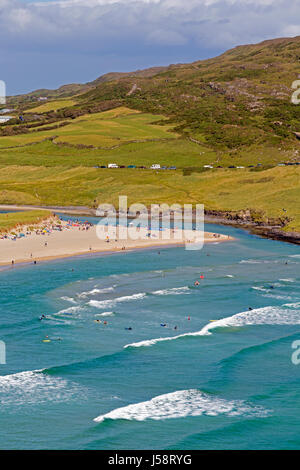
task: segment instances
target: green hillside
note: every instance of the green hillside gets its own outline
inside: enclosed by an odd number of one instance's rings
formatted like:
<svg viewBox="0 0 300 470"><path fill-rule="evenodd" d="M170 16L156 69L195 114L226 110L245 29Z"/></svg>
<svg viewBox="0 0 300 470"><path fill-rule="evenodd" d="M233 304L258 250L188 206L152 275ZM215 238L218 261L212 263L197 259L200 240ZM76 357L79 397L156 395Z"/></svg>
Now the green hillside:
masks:
<svg viewBox="0 0 300 470"><path fill-rule="evenodd" d="M281 163L296 163L300 161L300 141L296 134L300 131L300 107L291 103L292 83L299 78L300 37L266 41L256 45L239 46L213 59L124 74L108 74L85 85L68 85L52 91L42 90L27 95L10 98L9 105L16 107L16 119L0 126L0 188L1 201L53 204L77 204L92 205L96 202L114 200L118 193L133 195L141 202L161 202L164 197L169 201L169 191L183 202L204 202L201 188L205 188L205 203L207 208L230 211L245 209L259 210L262 218L282 217L282 206L287 206L287 220L279 222L287 227L299 230L300 224L299 204L300 194L299 166L276 166ZM105 165L111 162L121 165L150 166L154 163L178 168L176 173L170 171L158 173L138 170L102 170L90 167ZM46 178L31 184L34 166L38 172L45 171ZM48 96L48 101L42 105L38 102L38 96ZM73 184L80 176L81 183L74 194ZM76 175L61 182L61 173ZM144 182L149 179L150 191L146 191ZM203 165L213 165L214 169L206 171ZM21 113L25 117L23 122L17 118ZM1 177L9 174L9 183ZM21 183L19 175L27 182ZM58 189L63 184L63 193Z"/></svg>

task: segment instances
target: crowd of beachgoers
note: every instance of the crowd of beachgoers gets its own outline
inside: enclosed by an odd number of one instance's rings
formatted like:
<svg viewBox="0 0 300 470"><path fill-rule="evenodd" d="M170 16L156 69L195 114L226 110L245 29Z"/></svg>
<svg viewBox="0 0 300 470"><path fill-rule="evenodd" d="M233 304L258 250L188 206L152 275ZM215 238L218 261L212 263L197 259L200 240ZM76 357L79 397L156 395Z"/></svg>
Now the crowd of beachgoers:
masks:
<svg viewBox="0 0 300 470"><path fill-rule="evenodd" d="M32 224L29 226L24 226L17 227L13 229L9 232L0 234L0 240L10 240L14 241L34 235L39 236L45 236L50 235L54 232L61 232L69 230L72 228L77 228L80 230L87 231L94 225L90 222L86 221L83 222L78 220L70 220L63 222L57 216L53 216L48 219L38 224Z"/></svg>

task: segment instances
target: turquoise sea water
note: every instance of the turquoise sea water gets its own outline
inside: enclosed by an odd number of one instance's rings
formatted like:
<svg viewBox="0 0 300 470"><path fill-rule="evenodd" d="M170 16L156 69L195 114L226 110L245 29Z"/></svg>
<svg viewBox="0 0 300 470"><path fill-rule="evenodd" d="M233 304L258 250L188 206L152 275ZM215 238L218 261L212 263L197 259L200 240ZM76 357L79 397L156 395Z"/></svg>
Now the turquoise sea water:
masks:
<svg viewBox="0 0 300 470"><path fill-rule="evenodd" d="M0 449L300 449L300 398L299 383L300 367L291 363L292 343L300 338L300 251L298 246L258 238L236 229L208 225L205 229L236 236L236 242L208 245L201 251L187 251L181 248L158 249L110 255L75 258L22 267L0 272L0 339L6 343L7 365L0 365L0 391L1 411ZM193 283L202 273L205 277L197 289ZM47 320L39 321L40 314L46 314ZM42 342L47 335L52 342Z"/></svg>

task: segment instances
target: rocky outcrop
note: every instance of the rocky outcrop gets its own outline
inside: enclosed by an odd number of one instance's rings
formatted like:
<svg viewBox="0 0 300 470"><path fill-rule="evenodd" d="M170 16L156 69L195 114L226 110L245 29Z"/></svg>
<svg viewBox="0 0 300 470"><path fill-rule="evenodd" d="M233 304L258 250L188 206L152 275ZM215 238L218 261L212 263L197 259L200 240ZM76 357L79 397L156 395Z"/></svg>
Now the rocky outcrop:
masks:
<svg viewBox="0 0 300 470"><path fill-rule="evenodd" d="M245 229L252 233L268 238L292 243L296 244L300 244L300 232L289 232L284 230L284 228L290 220L287 218L281 218L275 219L263 217L262 213L252 211L248 209L236 212L209 210L205 210L205 221L208 223L215 223L225 225L231 225L235 227Z"/></svg>

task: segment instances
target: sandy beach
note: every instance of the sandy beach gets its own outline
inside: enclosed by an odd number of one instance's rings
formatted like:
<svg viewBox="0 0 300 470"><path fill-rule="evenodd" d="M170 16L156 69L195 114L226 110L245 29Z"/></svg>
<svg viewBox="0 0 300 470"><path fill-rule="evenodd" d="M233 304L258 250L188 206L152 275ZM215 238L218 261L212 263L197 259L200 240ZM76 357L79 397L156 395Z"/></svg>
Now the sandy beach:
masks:
<svg viewBox="0 0 300 470"><path fill-rule="evenodd" d="M162 247L187 244L191 244L195 237L200 238L203 233L190 230L184 230L184 239L179 237L179 230L166 230L162 231L154 230L149 230L145 228L140 229L140 239L131 239L130 236L126 239L119 239L124 235L124 231L130 231L130 227L127 229L123 227L121 236L117 227L109 227L102 228L109 232L100 239L97 234L97 226L93 225L87 225L64 221L59 221L59 226L52 222L42 224L29 232L27 227L22 227L17 231L26 235L21 238L14 239L10 233L7 238L0 239L0 265L3 266L20 263L35 262L87 254L96 253L114 252L153 247ZM212 243L228 241L233 239L225 235L204 232L204 243Z"/></svg>

